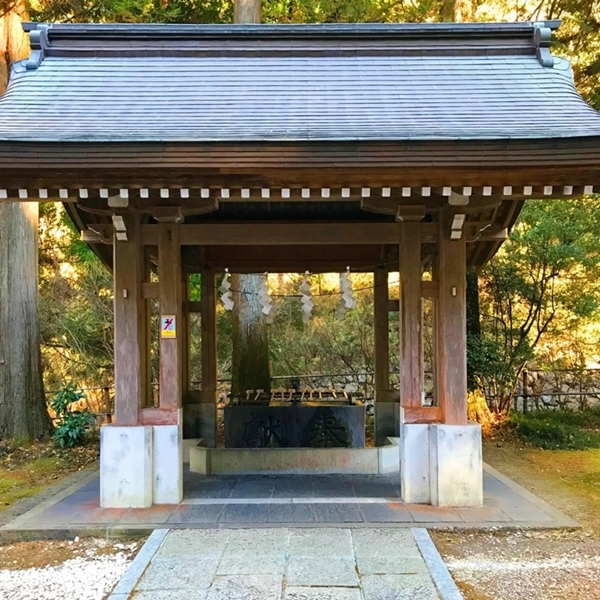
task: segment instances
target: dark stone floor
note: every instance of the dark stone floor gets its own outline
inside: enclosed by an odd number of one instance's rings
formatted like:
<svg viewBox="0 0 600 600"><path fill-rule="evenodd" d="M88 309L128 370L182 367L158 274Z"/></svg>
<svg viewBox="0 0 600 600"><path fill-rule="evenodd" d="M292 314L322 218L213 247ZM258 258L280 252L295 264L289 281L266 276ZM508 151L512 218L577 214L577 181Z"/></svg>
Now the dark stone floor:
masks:
<svg viewBox="0 0 600 600"><path fill-rule="evenodd" d="M184 476L184 501L174 505L157 505L143 509L102 509L99 505L99 481L97 477L67 495L57 496L6 525L3 529L60 529L79 530L105 528L114 529L169 527L174 528L198 528L213 527L358 526L372 524L379 526L474 527L534 526L548 527L573 524L568 519L501 475L489 469L484 474L484 506L473 508L446 508L404 503L400 498L400 475L339 475L203 476L185 471Z"/></svg>

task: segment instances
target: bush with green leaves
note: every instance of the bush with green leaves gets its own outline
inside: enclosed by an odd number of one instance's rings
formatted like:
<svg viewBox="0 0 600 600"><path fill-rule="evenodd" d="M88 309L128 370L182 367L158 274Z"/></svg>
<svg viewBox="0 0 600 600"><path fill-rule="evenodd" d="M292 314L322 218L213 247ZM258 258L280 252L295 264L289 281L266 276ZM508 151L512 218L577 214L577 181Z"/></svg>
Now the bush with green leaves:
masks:
<svg viewBox="0 0 600 600"><path fill-rule="evenodd" d="M85 442L87 432L91 427L93 423L93 414L86 408L82 410L77 410L73 408L75 404L79 403L84 397L83 392L79 391L73 382L69 382L60 390L51 404L51 407L55 413L56 428L53 435L55 443L62 448L72 448Z"/></svg>
<svg viewBox="0 0 600 600"><path fill-rule="evenodd" d="M594 408L583 411L540 410L525 414L517 413L511 413L509 425L520 439L532 445L545 449L551 449L584 450L590 448L600 448L600 434L598 427L600 416L600 409Z"/></svg>

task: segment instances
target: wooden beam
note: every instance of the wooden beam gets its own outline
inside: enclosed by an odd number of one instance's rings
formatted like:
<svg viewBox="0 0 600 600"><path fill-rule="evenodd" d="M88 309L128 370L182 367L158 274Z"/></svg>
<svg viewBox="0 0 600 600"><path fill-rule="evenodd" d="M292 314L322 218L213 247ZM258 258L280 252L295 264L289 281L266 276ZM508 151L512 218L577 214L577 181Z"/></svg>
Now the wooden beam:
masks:
<svg viewBox="0 0 600 600"><path fill-rule="evenodd" d="M142 295L142 284L144 268L144 255L140 240L140 229L139 218L135 215L128 215L128 224L130 244L115 243L113 259L114 263L114 323L115 329L114 352L115 374L115 425L137 425L139 421L139 412L145 401L146 385L145 362L143 354L146 350L145 321L145 302Z"/></svg>
<svg viewBox="0 0 600 600"><path fill-rule="evenodd" d="M466 356L466 244L465 239L451 240L446 230L440 238L439 251L439 285L437 329L438 333L437 384L439 403L443 411L444 422L450 424L465 424L467 420L467 379Z"/></svg>
<svg viewBox="0 0 600 600"><path fill-rule="evenodd" d="M156 282L142 282L142 294L144 299L159 299L160 290L159 289L159 284Z"/></svg>
<svg viewBox="0 0 600 600"><path fill-rule="evenodd" d="M431 423L442 422L443 415L441 407L407 407L403 409L403 421L405 424L426 423Z"/></svg>
<svg viewBox="0 0 600 600"><path fill-rule="evenodd" d="M159 404L161 409L171 409L180 407L182 400L181 376L182 366L182 347L183 337L180 330L182 326L181 273L181 250L179 240L179 226L171 223L165 223L157 226L159 231L158 242L160 305L161 323L159 360L160 364L160 383ZM165 337L162 321L162 317L175 317L175 337Z"/></svg>
<svg viewBox="0 0 600 600"><path fill-rule="evenodd" d="M400 316L400 399L403 407L420 407L422 403L421 354L421 222L407 220L400 223L400 234L399 257L401 305Z"/></svg>
<svg viewBox="0 0 600 600"><path fill-rule="evenodd" d="M438 283L435 281L421 281L421 293L422 297L430 298L431 297L437 297L438 293Z"/></svg>
<svg viewBox="0 0 600 600"><path fill-rule="evenodd" d="M396 244L398 240L398 229L395 223L293 223L199 224L188 224L180 225L180 241L182 245L202 245L209 246L236 245L240 246L255 245L265 246L290 245L369 245ZM422 243L436 243L438 238L438 223L422 223L421 227ZM156 245L158 240L159 225L142 225L144 244L149 245Z"/></svg>
<svg viewBox="0 0 600 600"><path fill-rule="evenodd" d="M388 400L390 395L385 393L390 389L389 374L389 314L388 307L389 295L388 272L387 268L375 268L374 275L374 360L375 398L376 402Z"/></svg>
<svg viewBox="0 0 600 600"><path fill-rule="evenodd" d="M165 409L150 407L148 408L142 409L140 416L140 423L143 425L178 425L180 422L180 417L181 413L179 409Z"/></svg>

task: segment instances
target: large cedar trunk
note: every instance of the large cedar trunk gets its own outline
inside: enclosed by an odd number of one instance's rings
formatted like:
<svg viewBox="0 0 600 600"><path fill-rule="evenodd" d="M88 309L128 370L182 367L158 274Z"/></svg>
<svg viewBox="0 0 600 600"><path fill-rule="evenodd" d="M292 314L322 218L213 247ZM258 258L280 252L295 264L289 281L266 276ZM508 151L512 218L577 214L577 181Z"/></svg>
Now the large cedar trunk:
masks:
<svg viewBox="0 0 600 600"><path fill-rule="evenodd" d="M256 390L261 389L266 392L270 392L270 376L267 325L261 312L262 308L259 302L259 292L264 276L254 274L232 275L232 287L235 306L233 313L233 326L232 330L233 342L232 369L232 395L245 397L247 390ZM244 293L244 310L240 311L240 292Z"/></svg>
<svg viewBox="0 0 600 600"><path fill-rule="evenodd" d="M0 202L0 439L12 438L18 441L37 439L50 432L51 426L47 410L43 389L38 316L38 204L34 202L28 203Z"/></svg>
<svg viewBox="0 0 600 600"><path fill-rule="evenodd" d="M0 439L11 438L21 442L42 437L51 430L43 389L38 314L38 203L4 203L0 201ZM21 17L27 17L24 2L20 1L7 13L0 12L0 95L4 91L8 78L10 63L26 57L29 53L28 40L21 27Z"/></svg>
<svg viewBox="0 0 600 600"><path fill-rule="evenodd" d="M240 290L246 292L247 310L240 313L238 309L240 305L239 301L235 303L233 314L233 323L232 394L245 396L246 390L262 389L266 392L270 391L270 376L267 325L261 313L261 308L258 302L258 293L264 276L256 274L245 274L232 276L232 289L236 292ZM236 23L261 23L261 0L235 0L234 13L234 19ZM234 297L237 301L240 297L234 292Z"/></svg>

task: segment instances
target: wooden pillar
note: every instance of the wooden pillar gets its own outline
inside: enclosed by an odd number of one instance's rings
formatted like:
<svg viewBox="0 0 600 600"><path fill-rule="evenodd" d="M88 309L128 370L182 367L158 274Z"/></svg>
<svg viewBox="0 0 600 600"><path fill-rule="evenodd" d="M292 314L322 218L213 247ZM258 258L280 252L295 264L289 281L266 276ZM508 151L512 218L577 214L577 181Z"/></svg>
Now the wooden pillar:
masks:
<svg viewBox="0 0 600 600"><path fill-rule="evenodd" d="M377 402L391 400L389 393L389 303L388 274L387 268L376 268L374 272L374 376L375 398Z"/></svg>
<svg viewBox="0 0 600 600"><path fill-rule="evenodd" d="M182 315L182 320L180 329L182 338L182 355L181 360L182 364L181 371L181 382L182 402L185 403L189 399L191 366L190 361L190 342L191 338L190 333L190 314L187 305L189 298L189 280L187 268L182 267L181 274L181 293Z"/></svg>
<svg viewBox="0 0 600 600"><path fill-rule="evenodd" d="M144 248L141 241L139 215L129 214L124 216L127 227L128 242L113 240L114 293L114 315L115 407L115 425L135 425L139 423L140 409L145 403L147 391L146 376L146 308L142 293L142 284L144 276Z"/></svg>
<svg viewBox="0 0 600 600"><path fill-rule="evenodd" d="M202 375L202 403L216 403L217 381L216 320L216 298L215 275L213 271L209 270L201 270L201 338L202 342L201 349Z"/></svg>
<svg viewBox="0 0 600 600"><path fill-rule="evenodd" d="M402 220L400 228L399 264L400 280L400 400L403 408L420 408L422 403L421 350L421 228L420 221L422 214L399 216Z"/></svg>
<svg viewBox="0 0 600 600"><path fill-rule="evenodd" d="M464 234L457 240L450 239L450 224L445 218L440 231L439 250L439 286L437 330L438 332L437 389L439 396L439 403L442 409L444 422L448 424L465 424L467 420L466 301L466 243Z"/></svg>
<svg viewBox="0 0 600 600"><path fill-rule="evenodd" d="M160 223L158 246L159 262L159 293L161 318L160 347L160 382L159 405L160 409L175 409L181 407L182 397L182 336L179 329L182 325L181 274L181 251L179 239L179 225L175 223ZM175 337L167 337L162 320L167 317L175 319Z"/></svg>

